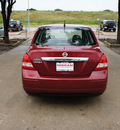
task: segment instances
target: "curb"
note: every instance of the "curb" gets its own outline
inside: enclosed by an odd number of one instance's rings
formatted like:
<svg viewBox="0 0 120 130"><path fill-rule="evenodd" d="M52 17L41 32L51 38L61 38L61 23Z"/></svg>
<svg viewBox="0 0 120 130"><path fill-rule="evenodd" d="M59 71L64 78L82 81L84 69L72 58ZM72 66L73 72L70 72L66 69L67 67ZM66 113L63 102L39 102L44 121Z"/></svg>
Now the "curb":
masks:
<svg viewBox="0 0 120 130"><path fill-rule="evenodd" d="M28 42L31 40L32 40L32 38L28 38L27 40L22 43L23 44L24 44Z"/></svg>
<svg viewBox="0 0 120 130"><path fill-rule="evenodd" d="M22 41L23 40L19 40L15 42L15 39L12 39L12 42L14 42L10 44L8 43L9 44L5 43L1 43L0 46L8 46L15 47L19 45L19 43L24 42L23 43L27 41L24 41L26 39L22 39L24 40Z"/></svg>
<svg viewBox="0 0 120 130"><path fill-rule="evenodd" d="M120 44L112 44L106 41L103 42L103 43L108 46L111 47L120 47Z"/></svg>

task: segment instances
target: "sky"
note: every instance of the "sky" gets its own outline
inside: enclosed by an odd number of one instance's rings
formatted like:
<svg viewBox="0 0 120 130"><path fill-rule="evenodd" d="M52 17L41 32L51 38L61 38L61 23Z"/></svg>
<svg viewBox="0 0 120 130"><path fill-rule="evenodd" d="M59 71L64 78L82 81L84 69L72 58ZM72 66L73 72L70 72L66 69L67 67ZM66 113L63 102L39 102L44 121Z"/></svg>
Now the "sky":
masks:
<svg viewBox="0 0 120 130"><path fill-rule="evenodd" d="M34 8L38 10L53 10L57 8L61 9L65 11L82 11L80 10L85 11L102 11L106 9L109 9L113 11L118 11L118 0L21 0L16 0L16 3L14 5L13 10L26 10L28 7L28 1L29 1L29 8Z"/></svg>

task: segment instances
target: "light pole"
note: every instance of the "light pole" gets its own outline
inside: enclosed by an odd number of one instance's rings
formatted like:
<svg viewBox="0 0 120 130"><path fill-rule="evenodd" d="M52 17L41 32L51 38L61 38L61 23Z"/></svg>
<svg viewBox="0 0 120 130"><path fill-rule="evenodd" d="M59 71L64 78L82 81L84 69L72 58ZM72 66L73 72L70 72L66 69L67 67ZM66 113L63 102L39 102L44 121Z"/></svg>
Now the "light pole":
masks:
<svg viewBox="0 0 120 130"><path fill-rule="evenodd" d="M29 0L28 1L28 33L30 30L30 21L29 8Z"/></svg>
<svg viewBox="0 0 120 130"><path fill-rule="evenodd" d="M27 38L27 31L28 33L27 29L27 25L29 21L30 20L26 20L26 40Z"/></svg>
<svg viewBox="0 0 120 130"><path fill-rule="evenodd" d="M99 40L100 28L99 27L99 23L100 19L97 19L98 23L98 38Z"/></svg>

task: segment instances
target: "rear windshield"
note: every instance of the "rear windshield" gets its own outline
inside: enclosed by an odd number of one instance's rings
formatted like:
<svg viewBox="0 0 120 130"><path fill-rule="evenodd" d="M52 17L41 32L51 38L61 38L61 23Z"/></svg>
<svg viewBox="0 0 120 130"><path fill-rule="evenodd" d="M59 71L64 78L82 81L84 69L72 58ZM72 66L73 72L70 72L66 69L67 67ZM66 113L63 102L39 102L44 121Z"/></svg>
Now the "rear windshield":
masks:
<svg viewBox="0 0 120 130"><path fill-rule="evenodd" d="M16 21L10 21L9 24L16 24L18 22Z"/></svg>
<svg viewBox="0 0 120 130"><path fill-rule="evenodd" d="M115 24L115 21L106 21L106 24L112 24L110 23Z"/></svg>
<svg viewBox="0 0 120 130"><path fill-rule="evenodd" d="M38 32L35 38L34 43L34 44L39 45L65 45L65 46L70 45L79 45L77 46L84 45L95 45L96 43L92 33L90 29L76 28L64 28L66 29L62 28L41 28Z"/></svg>

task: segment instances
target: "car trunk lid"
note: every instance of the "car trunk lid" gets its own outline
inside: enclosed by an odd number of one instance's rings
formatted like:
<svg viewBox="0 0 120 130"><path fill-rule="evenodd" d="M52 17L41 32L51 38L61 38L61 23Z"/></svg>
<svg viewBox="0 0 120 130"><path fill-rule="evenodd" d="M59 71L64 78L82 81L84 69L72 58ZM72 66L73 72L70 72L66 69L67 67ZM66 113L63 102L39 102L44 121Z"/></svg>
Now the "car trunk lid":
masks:
<svg viewBox="0 0 120 130"><path fill-rule="evenodd" d="M28 55L30 58L35 68L41 76L54 76L65 77L70 76L68 77L81 76L89 76L95 68L99 61L102 55L102 53L99 47L93 46L54 46L42 46L40 45L33 48L28 51Z"/></svg>

